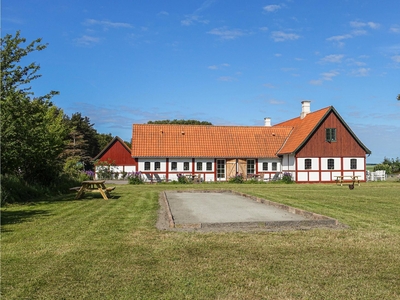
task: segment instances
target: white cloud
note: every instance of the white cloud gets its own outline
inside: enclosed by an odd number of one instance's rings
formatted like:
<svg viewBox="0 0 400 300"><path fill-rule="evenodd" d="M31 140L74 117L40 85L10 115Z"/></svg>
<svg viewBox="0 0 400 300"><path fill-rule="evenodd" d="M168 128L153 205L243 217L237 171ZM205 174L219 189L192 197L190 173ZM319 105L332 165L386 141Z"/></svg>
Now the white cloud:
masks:
<svg viewBox="0 0 400 300"><path fill-rule="evenodd" d="M200 23L207 24L210 22L207 20L203 20L201 16L198 14L205 10L212 5L215 1L216 0L207 0L203 2L200 7L195 10L194 13L185 16L185 19L181 21L181 24L184 26L189 26L195 23Z"/></svg>
<svg viewBox="0 0 400 300"><path fill-rule="evenodd" d="M333 77L337 76L338 74L339 76L339 72L332 70L334 71L326 72L321 74L324 80L327 81L331 81Z"/></svg>
<svg viewBox="0 0 400 300"><path fill-rule="evenodd" d="M268 12L273 12L282 8L281 5L268 5L262 8L264 9L264 10Z"/></svg>
<svg viewBox="0 0 400 300"><path fill-rule="evenodd" d="M226 40L232 40L237 38L238 37L243 36L247 34L245 31L239 29L235 29L231 30L227 29L227 27L223 27L219 28L215 28L211 30L208 32L206 33L219 36L221 39Z"/></svg>
<svg viewBox="0 0 400 300"><path fill-rule="evenodd" d="M274 41L277 42L281 42L289 40L296 40L300 38L300 36L296 34L292 33L286 33L282 31L274 31L271 36Z"/></svg>
<svg viewBox="0 0 400 300"><path fill-rule="evenodd" d="M396 55L391 57L393 61L398 62L396 63L400 63L400 55Z"/></svg>
<svg viewBox="0 0 400 300"><path fill-rule="evenodd" d="M230 64L224 63L223 64L217 65L212 65L208 67L208 69L215 70L221 69L223 68L230 67Z"/></svg>
<svg viewBox="0 0 400 300"><path fill-rule="evenodd" d="M75 39L75 41L78 45L85 46L90 46L94 44L96 44L100 42L100 38L95 37L86 35L83 35L82 37Z"/></svg>
<svg viewBox="0 0 400 300"><path fill-rule="evenodd" d="M115 22L107 21L101 21L93 19L86 19L84 23L85 26L89 26L98 25L102 26L105 28L130 28L134 27L130 24L128 23Z"/></svg>
<svg viewBox="0 0 400 300"><path fill-rule="evenodd" d="M237 80L233 77L229 76L222 76L218 78L219 81L230 82L235 81Z"/></svg>
<svg viewBox="0 0 400 300"><path fill-rule="evenodd" d="M189 15L184 17L186 17L186 18L180 22L184 26L189 26L195 23L209 24L208 23L210 22L207 20L203 20L201 16L195 15Z"/></svg>
<svg viewBox="0 0 400 300"><path fill-rule="evenodd" d="M334 55L330 55L326 56L319 61L322 63L341 63L344 56L343 54L332 54Z"/></svg>
<svg viewBox="0 0 400 300"><path fill-rule="evenodd" d="M350 26L353 27L357 28L368 27L372 29L377 29L381 26L380 25L379 23L371 22L366 22L352 21L351 23L350 21Z"/></svg>
<svg viewBox="0 0 400 300"><path fill-rule="evenodd" d="M339 72L335 70L330 70L332 71L322 73L320 74L322 78L314 80L310 80L309 83L312 85L322 85L324 81L332 81L334 77L338 76L340 74Z"/></svg>
<svg viewBox="0 0 400 300"><path fill-rule="evenodd" d="M272 88L270 89L276 88L273 84L269 83L266 83L262 85L265 87L270 88Z"/></svg>
<svg viewBox="0 0 400 300"><path fill-rule="evenodd" d="M400 33L400 25L392 25L389 30L390 32L398 34Z"/></svg>
<svg viewBox="0 0 400 300"><path fill-rule="evenodd" d="M332 37L325 39L328 41L336 42L340 47L344 45L344 44L343 40L352 38L354 37L350 34L343 34L345 35L341 35L333 36Z"/></svg>
<svg viewBox="0 0 400 300"><path fill-rule="evenodd" d="M356 70L353 70L351 73L351 75L358 77L364 77L369 75L370 68L360 68Z"/></svg>
<svg viewBox="0 0 400 300"><path fill-rule="evenodd" d="M169 13L165 11L162 11L158 13L158 15L163 16L169 16Z"/></svg>
<svg viewBox="0 0 400 300"><path fill-rule="evenodd" d="M323 81L322 79L317 79L319 80L311 80L308 82L312 85L322 85Z"/></svg>

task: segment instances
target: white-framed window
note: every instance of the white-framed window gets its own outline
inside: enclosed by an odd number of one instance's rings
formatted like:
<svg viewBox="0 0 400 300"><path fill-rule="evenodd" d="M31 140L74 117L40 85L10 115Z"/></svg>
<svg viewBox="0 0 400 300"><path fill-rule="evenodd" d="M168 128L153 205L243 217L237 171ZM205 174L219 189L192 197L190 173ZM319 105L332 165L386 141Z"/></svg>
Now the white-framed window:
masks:
<svg viewBox="0 0 400 300"><path fill-rule="evenodd" d="M196 165L196 170L198 171L202 171L203 167L203 163L201 162L197 162Z"/></svg>
<svg viewBox="0 0 400 300"><path fill-rule="evenodd" d="M212 162L207 162L206 165L206 170L208 171L212 171Z"/></svg>
<svg viewBox="0 0 400 300"><path fill-rule="evenodd" d="M146 161L144 164L144 169L146 170L150 170L150 162Z"/></svg>
<svg viewBox="0 0 400 300"><path fill-rule="evenodd" d="M156 162L155 161L154 166L155 171L159 171L161 168L161 163L160 162Z"/></svg>
<svg viewBox="0 0 400 300"><path fill-rule="evenodd" d="M277 162L273 162L272 165L272 169L273 171L277 171Z"/></svg>
<svg viewBox="0 0 400 300"><path fill-rule="evenodd" d="M268 162L264 162L263 161L262 166L263 171L268 171Z"/></svg>

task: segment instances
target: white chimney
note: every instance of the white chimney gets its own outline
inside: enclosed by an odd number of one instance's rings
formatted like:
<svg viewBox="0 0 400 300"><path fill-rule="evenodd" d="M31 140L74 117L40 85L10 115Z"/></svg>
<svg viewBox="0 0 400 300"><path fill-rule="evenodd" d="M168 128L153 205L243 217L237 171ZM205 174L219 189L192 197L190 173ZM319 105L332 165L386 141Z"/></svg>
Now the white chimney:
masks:
<svg viewBox="0 0 400 300"><path fill-rule="evenodd" d="M300 102L302 103L302 110L300 116L301 120L302 119L309 113L310 113L310 102L312 101L304 101Z"/></svg>
<svg viewBox="0 0 400 300"><path fill-rule="evenodd" d="M271 127L271 118L270 117L266 117L265 119L264 117L264 126L267 127Z"/></svg>

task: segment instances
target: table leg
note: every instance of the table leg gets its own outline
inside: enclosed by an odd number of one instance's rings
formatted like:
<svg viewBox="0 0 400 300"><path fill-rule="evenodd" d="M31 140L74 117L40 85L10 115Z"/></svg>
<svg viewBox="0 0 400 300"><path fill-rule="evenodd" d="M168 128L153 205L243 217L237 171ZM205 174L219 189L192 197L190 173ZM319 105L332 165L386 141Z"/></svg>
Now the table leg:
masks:
<svg viewBox="0 0 400 300"><path fill-rule="evenodd" d="M75 198L76 199L81 199L79 198L83 197L85 188L85 185L82 185L77 194Z"/></svg>

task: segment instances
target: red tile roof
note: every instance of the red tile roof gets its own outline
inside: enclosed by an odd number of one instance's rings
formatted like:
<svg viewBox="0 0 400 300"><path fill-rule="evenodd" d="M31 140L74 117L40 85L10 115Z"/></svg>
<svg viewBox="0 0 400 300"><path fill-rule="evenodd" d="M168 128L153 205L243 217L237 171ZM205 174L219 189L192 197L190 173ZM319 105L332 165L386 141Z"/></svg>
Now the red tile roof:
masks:
<svg viewBox="0 0 400 300"><path fill-rule="evenodd" d="M308 113L303 119L299 117L277 124L272 127L276 127L289 126L294 128L290 135L288 139L283 145L281 149L279 150L279 154L287 154L294 153L307 139L317 126L324 118L333 107L332 106L324 108L317 111Z"/></svg>
<svg viewBox="0 0 400 300"><path fill-rule="evenodd" d="M182 125L152 124L134 124L132 138L132 157L182 157L245 158L252 157L256 158L267 157L277 157L277 151L281 148L293 128L289 126L272 127L258 126L228 126Z"/></svg>

